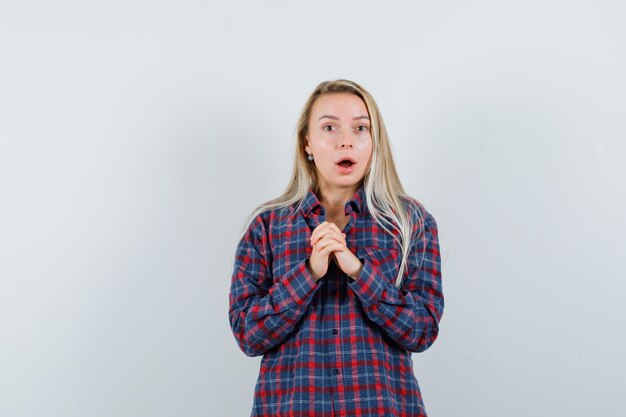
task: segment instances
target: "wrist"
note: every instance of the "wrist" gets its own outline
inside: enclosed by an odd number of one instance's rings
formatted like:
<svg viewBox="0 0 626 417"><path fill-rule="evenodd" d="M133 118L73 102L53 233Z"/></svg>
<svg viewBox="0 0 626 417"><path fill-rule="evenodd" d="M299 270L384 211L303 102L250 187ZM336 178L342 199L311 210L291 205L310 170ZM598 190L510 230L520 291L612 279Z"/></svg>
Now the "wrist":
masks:
<svg viewBox="0 0 626 417"><path fill-rule="evenodd" d="M306 259L305 264L306 267L310 274L314 279L316 281L317 281L322 277L317 277L314 273L312 268L311 267L310 263L310 259Z"/></svg>
<svg viewBox="0 0 626 417"><path fill-rule="evenodd" d="M356 281L358 278L361 272L363 267L363 263L360 263L360 265L356 272L352 273L354 274L349 274L349 277L353 279L353 281Z"/></svg>

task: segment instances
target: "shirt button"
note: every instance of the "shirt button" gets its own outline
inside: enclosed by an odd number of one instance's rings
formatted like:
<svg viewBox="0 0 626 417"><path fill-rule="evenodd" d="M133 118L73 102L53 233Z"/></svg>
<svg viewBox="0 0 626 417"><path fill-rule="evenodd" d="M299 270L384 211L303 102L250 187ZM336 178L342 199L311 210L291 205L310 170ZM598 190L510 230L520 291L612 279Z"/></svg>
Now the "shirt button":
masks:
<svg viewBox="0 0 626 417"><path fill-rule="evenodd" d="M338 369L334 369L333 372L336 376L339 372L339 370Z"/></svg>
<svg viewBox="0 0 626 417"><path fill-rule="evenodd" d="M332 329L332 334L337 334L338 333L338 329Z"/></svg>

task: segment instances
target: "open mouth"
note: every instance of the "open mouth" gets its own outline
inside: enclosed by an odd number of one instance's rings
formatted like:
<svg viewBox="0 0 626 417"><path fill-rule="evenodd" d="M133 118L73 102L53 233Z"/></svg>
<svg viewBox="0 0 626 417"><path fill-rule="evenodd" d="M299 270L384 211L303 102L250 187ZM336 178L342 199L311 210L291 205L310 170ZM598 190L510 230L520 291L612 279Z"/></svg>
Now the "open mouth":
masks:
<svg viewBox="0 0 626 417"><path fill-rule="evenodd" d="M354 163L352 161L348 160L342 160L337 164L345 168L348 168L354 165Z"/></svg>

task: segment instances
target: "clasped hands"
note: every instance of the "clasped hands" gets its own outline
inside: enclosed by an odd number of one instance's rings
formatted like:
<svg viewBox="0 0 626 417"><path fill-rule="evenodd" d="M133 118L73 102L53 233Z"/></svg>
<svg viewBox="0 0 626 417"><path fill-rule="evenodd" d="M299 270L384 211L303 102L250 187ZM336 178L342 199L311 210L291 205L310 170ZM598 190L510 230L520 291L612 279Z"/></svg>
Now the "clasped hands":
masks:
<svg viewBox="0 0 626 417"><path fill-rule="evenodd" d="M334 260L338 267L349 276L354 279L358 276L363 266L361 262L347 247L345 236L333 222L324 221L313 230L310 243L313 249L308 265L312 276L317 280L321 279L327 272L331 260Z"/></svg>

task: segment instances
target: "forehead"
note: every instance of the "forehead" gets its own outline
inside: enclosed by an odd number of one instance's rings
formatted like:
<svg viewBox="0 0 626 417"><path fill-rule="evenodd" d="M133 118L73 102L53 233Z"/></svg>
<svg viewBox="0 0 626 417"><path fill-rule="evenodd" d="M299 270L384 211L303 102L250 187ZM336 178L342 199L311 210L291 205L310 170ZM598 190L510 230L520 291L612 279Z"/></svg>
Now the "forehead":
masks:
<svg viewBox="0 0 626 417"><path fill-rule="evenodd" d="M351 93L330 93L321 95L315 102L311 111L311 115L314 121L317 121L320 116L325 115L333 115L340 118L351 119L356 116L368 115L367 108L365 104L361 98Z"/></svg>

